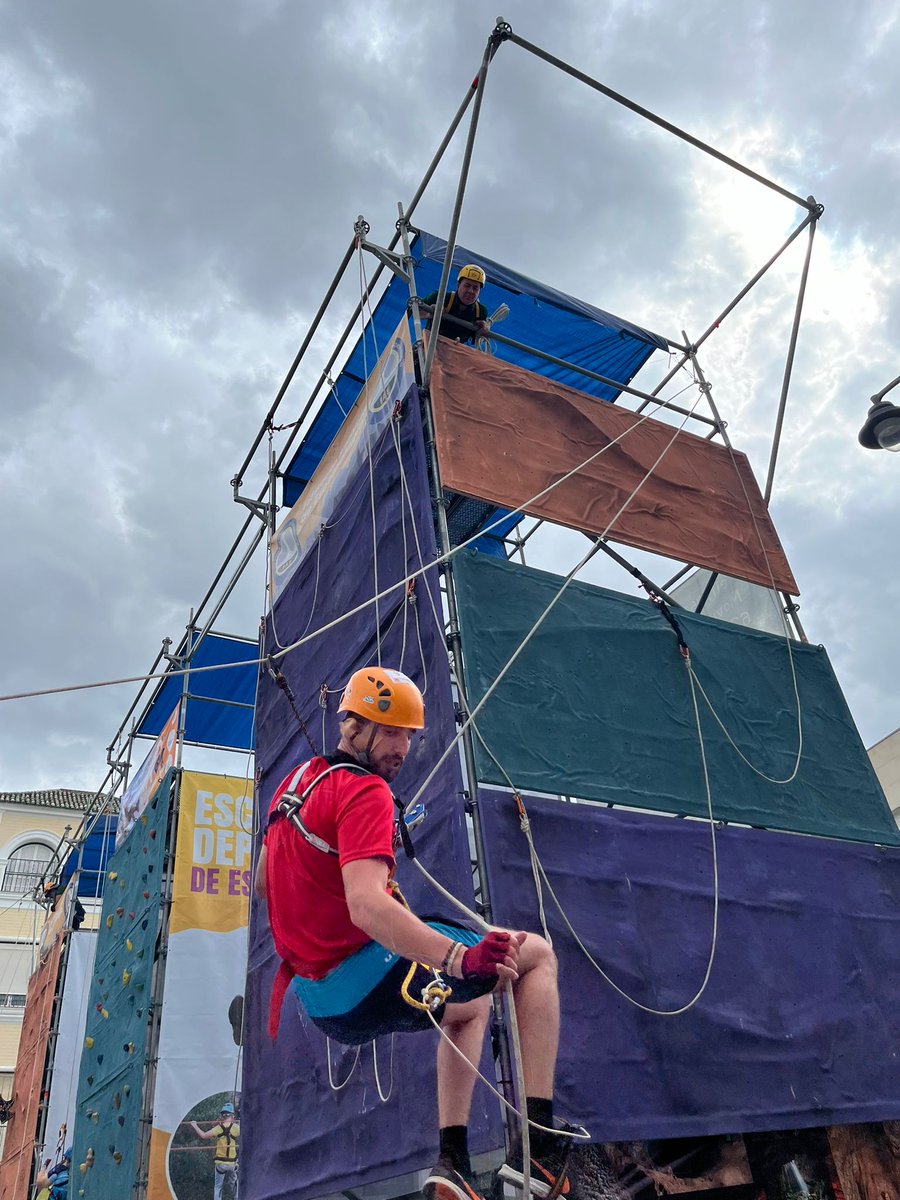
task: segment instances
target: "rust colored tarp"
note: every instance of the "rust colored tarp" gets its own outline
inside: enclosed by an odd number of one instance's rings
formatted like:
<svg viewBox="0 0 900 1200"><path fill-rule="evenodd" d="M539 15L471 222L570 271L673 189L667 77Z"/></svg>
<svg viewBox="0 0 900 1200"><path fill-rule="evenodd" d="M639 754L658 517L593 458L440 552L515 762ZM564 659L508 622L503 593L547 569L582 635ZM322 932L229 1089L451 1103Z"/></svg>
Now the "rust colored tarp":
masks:
<svg viewBox="0 0 900 1200"><path fill-rule="evenodd" d="M636 414L445 339L440 339L434 363L431 390L442 483L448 489L511 509L524 506L526 512L591 534L602 534L671 440L675 427ZM745 455L682 431L609 531L609 539L764 586L798 595L796 582ZM619 436L622 440L537 501L530 500Z"/></svg>
<svg viewBox="0 0 900 1200"><path fill-rule="evenodd" d="M3 1158L0 1162L0 1196L5 1200L27 1200L35 1150L35 1137L60 959L63 937L56 936L29 982L25 1012L14 1078L14 1110L7 1127Z"/></svg>

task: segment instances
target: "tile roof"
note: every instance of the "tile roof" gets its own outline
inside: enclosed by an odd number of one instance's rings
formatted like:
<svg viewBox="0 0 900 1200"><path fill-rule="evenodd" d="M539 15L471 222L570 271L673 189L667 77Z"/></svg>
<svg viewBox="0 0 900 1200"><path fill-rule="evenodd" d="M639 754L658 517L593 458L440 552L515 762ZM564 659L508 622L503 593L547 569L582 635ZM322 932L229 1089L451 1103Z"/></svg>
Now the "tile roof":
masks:
<svg viewBox="0 0 900 1200"><path fill-rule="evenodd" d="M93 792L62 788L33 791L0 792L0 807L4 804L18 804L82 812L91 806L97 794ZM118 801L113 801L114 809L118 810Z"/></svg>

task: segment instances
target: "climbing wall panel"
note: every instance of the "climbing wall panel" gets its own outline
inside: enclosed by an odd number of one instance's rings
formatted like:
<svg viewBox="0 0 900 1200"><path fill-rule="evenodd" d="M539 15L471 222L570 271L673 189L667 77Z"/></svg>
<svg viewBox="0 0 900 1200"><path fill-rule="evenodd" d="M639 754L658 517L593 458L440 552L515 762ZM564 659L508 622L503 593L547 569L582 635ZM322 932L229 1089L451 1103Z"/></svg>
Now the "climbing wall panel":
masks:
<svg viewBox="0 0 900 1200"><path fill-rule="evenodd" d="M489 700L477 722L483 737L517 787L699 817L708 810L701 752L688 675L673 630L653 603L577 582L568 587ZM697 677L722 725L698 691L700 722L716 818L764 827L900 845L899 833L823 649L677 610ZM544 610L559 593L563 581L555 575L472 553L454 559L471 703L479 701ZM503 785L506 777L479 742L476 746L480 781ZM794 779L799 744L798 698L803 749Z"/></svg>
<svg viewBox="0 0 900 1200"><path fill-rule="evenodd" d="M673 426L636 414L445 339L438 340L431 391L442 480L446 488L511 509L523 506L527 513L598 535L609 530L611 540L702 566L758 584L797 594L797 585L745 455L683 431L671 446ZM604 447L610 448L569 478L562 478Z"/></svg>
<svg viewBox="0 0 900 1200"><path fill-rule="evenodd" d="M63 936L59 932L48 948L29 981L13 1086L13 1113L6 1130L3 1157L0 1167L0 1195L6 1200L26 1200L29 1194L29 1183L34 1160L35 1136L40 1104L44 1098L42 1086L63 942ZM46 1157L53 1157L54 1146Z"/></svg>
<svg viewBox="0 0 900 1200"><path fill-rule="evenodd" d="M676 1017L644 1013L612 990L580 951L546 890L545 907L559 962L563 1025L557 1092L560 1108L589 1127L596 1141L685 1137L900 1119L900 1060L894 1050L900 1018L900 850L732 827L718 830L719 924L711 980L696 1005ZM536 848L569 921L599 965L632 999L654 1009L675 1010L689 1003L703 981L712 939L714 882L708 824L525 797ZM540 928L527 845L512 796L507 792L479 789L494 917L514 928Z"/></svg>
<svg viewBox="0 0 900 1200"><path fill-rule="evenodd" d="M415 387L407 393L400 418L386 428L372 447L375 525L372 529L369 468L366 459L349 475L316 546L304 558L279 597L267 624L266 651L276 656L316 750L337 745L336 706L342 684L354 669L378 661L400 666L425 690L428 736L417 738L393 789L398 799L409 800L456 732L443 631L434 612L441 613L436 568L417 578L412 591L405 587L282 656L278 650L314 633L435 559L436 551L418 400ZM433 1036L428 1033L378 1039L378 1080L390 1103L379 1101L371 1048L364 1047L355 1074L340 1093L329 1088L326 1038L304 1016L291 993L284 1002L278 1041L273 1044L266 1031L270 990L277 964L263 904L253 902L246 1002L244 1091L242 1102L242 1200L296 1200L349 1190L432 1165L437 1129ZM473 899L458 756L454 753L438 772L426 795L428 816L415 833L417 850L456 894ZM265 671L260 678L257 725L260 806L264 815L280 780L313 752L284 693ZM497 1147L503 1139L495 1110L480 1090L473 1109L472 1142L475 1151ZM397 879L418 912L439 910L442 902L422 886L417 872L401 859ZM334 1081L339 1084L353 1067L355 1054L331 1043ZM326 685L325 708L320 707L321 686Z"/></svg>
<svg viewBox="0 0 900 1200"><path fill-rule="evenodd" d="M100 925L78 1081L73 1163L76 1194L84 1200L129 1199L137 1181L142 1091L147 1059L147 1036L150 1017L151 982L161 906L162 877L171 803L177 772L169 771L121 846L110 859L107 868Z"/></svg>

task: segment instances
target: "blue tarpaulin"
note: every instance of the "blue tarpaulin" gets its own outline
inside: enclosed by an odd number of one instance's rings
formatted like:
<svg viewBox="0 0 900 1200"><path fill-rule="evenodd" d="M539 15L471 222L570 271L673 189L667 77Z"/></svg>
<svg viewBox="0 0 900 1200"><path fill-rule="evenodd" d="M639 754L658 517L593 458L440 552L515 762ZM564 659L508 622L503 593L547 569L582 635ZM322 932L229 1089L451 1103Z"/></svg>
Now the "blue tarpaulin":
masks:
<svg viewBox="0 0 900 1200"><path fill-rule="evenodd" d="M118 817L112 813L100 817L84 841L82 850L77 846L72 849L63 864L60 874L61 888L65 888L78 868L80 855L81 869L77 891L79 897L94 898L102 895L104 874L109 860L114 851Z"/></svg>
<svg viewBox="0 0 900 1200"><path fill-rule="evenodd" d="M655 349L668 350L668 342L660 336L515 272L473 251L457 245L450 280L453 288L458 268L470 261L483 265L489 279L480 298L492 314L502 302L509 306L509 314L496 330L503 335L627 385ZM375 308L374 316L350 356L284 476L284 504L293 505L331 443L386 343L405 313L410 290L404 281L395 276ZM606 400L615 401L618 391L581 374L496 342L492 349L497 357ZM422 231L412 245L417 294L422 298L438 288L447 242Z"/></svg>
<svg viewBox="0 0 900 1200"><path fill-rule="evenodd" d="M192 664L195 668L234 663L251 664L218 671L206 671L190 675L185 725L185 741L193 744L237 750L253 749L253 712L256 692L258 641L220 634L208 634L193 653ZM163 681L137 731L139 736L158 737L182 694L183 678L179 673Z"/></svg>

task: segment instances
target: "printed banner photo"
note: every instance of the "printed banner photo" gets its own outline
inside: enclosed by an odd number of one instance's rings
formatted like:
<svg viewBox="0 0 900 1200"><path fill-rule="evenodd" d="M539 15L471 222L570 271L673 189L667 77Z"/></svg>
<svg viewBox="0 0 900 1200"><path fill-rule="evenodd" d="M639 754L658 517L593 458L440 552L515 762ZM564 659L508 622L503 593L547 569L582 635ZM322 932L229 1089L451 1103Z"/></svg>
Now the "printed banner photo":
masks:
<svg viewBox="0 0 900 1200"><path fill-rule="evenodd" d="M182 775L169 942L151 1142L148 1200L209 1200L236 1194L236 1172L240 1146L240 1088L244 982L247 950L246 933L250 888L250 853L252 826L252 785L250 780L186 771Z"/></svg>
<svg viewBox="0 0 900 1200"><path fill-rule="evenodd" d="M396 403L405 393L414 378L413 358L407 318L404 316L368 377L354 405L302 494L276 531L270 542L272 603L279 597L305 555L314 544L322 527L329 519L347 481L357 469L386 426Z"/></svg>
<svg viewBox="0 0 900 1200"><path fill-rule="evenodd" d="M116 849L120 846L153 795L168 769L176 764L177 740L181 700L176 705L145 759L130 781L121 799L115 843Z"/></svg>

